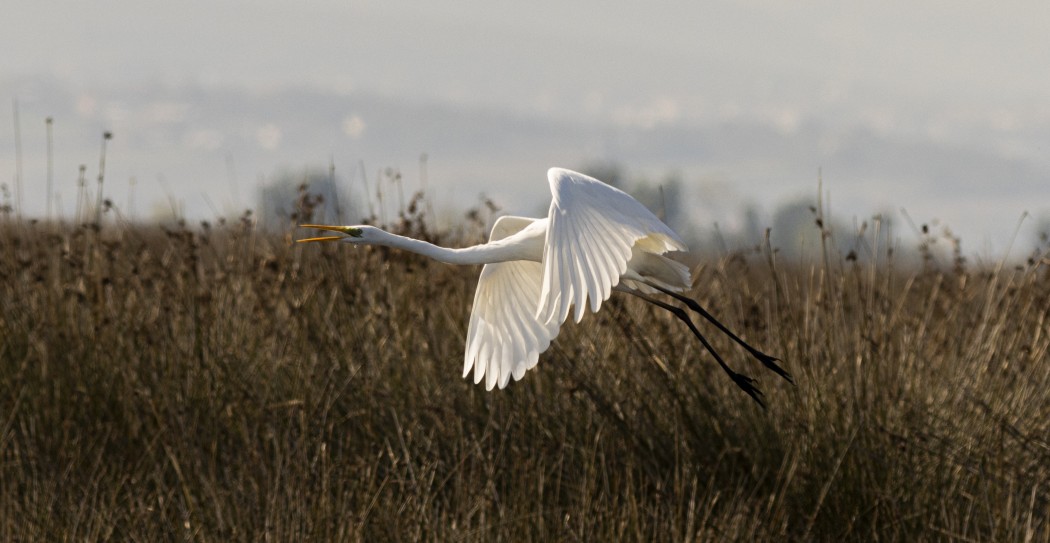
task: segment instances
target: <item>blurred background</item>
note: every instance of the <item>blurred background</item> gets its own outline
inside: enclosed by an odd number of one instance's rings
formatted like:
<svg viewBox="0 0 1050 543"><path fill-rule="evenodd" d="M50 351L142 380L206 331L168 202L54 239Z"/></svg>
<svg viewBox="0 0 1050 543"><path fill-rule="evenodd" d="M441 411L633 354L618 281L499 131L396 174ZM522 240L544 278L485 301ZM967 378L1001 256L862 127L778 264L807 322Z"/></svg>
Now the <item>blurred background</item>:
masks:
<svg viewBox="0 0 1050 543"><path fill-rule="evenodd" d="M363 214L389 218L412 193L423 189L440 222L451 224L486 197L511 214L542 215L550 198L544 172L553 164L597 174L637 195L698 243L756 244L771 226L775 245L794 250L793 224L812 225L812 207L820 190L840 230L860 230L877 215L901 244L916 244L924 227L933 235L961 238L965 254L980 261L1028 255L1050 223L1050 3L1032 1L919 3L893 0L862 6L830 2L526 2L234 1L135 2L126 0L36 2L6 1L0 28L0 180L4 204L25 217L76 217L77 200L90 201L103 168L105 196L126 220L214 219L254 209L262 221L287 216L297 185L305 181L326 198L328 216L354 222Z"/></svg>

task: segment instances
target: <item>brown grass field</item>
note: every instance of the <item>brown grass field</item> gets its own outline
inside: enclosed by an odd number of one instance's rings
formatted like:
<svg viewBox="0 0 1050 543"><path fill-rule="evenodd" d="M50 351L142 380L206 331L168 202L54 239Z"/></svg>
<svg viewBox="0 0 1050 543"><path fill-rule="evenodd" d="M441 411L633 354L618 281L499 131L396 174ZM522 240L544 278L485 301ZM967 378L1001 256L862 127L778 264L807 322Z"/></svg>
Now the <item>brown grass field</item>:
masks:
<svg viewBox="0 0 1050 543"><path fill-rule="evenodd" d="M736 388L680 322L658 308L618 295L579 325L568 325L525 380L493 393L460 378L465 331L478 268L457 268L382 249L293 244L291 234L262 233L247 220L211 226L49 225L5 219L0 239L0 541L1050 541L1050 271L1040 256L1018 266L896 265L892 256L846 260L830 250L816 264L781 263L769 249L704 258L693 296L754 345L781 358L796 387L768 372L706 323L697 322L734 369L759 379L769 409L763 410ZM481 231L431 237L451 245L479 241Z"/></svg>

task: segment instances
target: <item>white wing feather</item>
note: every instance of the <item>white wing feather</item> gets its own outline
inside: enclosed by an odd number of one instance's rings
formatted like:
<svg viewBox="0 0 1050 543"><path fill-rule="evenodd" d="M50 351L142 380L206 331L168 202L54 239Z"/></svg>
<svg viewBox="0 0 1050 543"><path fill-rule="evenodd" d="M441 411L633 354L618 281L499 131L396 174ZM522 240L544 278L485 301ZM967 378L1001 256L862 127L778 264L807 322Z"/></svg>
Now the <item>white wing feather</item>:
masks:
<svg viewBox="0 0 1050 543"><path fill-rule="evenodd" d="M480 383L484 378L487 391L498 385L502 389L513 379L521 379L527 370L535 367L541 353L545 351L558 333L561 324L545 324L535 319L535 308L540 295L543 270L540 263L522 260L484 265L479 278L468 328L463 375L465 379L473 368L475 383ZM501 217L494 226L489 241L497 241L515 233L533 223L535 219L512 217Z"/></svg>
<svg viewBox="0 0 1050 543"><path fill-rule="evenodd" d="M512 377L517 380L536 365L540 354L546 350L559 331L560 324L545 324L535 319L534 310L540 294L542 271L541 263L524 260L485 265L480 276L468 328L463 377L473 369L475 383L480 383L484 377L487 391L496 386L504 388Z"/></svg>
<svg viewBox="0 0 1050 543"><path fill-rule="evenodd" d="M634 254L644 252L657 254L688 249L683 241L644 206L622 191L582 174L553 167L547 172L553 197L548 217L542 262L520 260L485 265L479 278L469 325L464 363L464 378L473 370L475 384L485 380L486 389L504 388L512 378L518 380L537 363L540 354L548 348L568 315L570 306L575 306L575 321L580 322L590 300L591 311L596 312L619 282ZM512 235L533 224L537 219L502 217L494 225L489 241L496 241ZM688 269L680 264L677 273L688 279Z"/></svg>
<svg viewBox="0 0 1050 543"><path fill-rule="evenodd" d="M590 299L591 312L597 312L627 269L634 245L649 252L685 251L687 247L680 237L641 204L626 193L585 175L558 168L550 168L548 177L553 197L548 216L549 221L542 262L543 266L538 308L533 315L539 322L560 325L568 316L570 305L575 306L574 320L579 323Z"/></svg>

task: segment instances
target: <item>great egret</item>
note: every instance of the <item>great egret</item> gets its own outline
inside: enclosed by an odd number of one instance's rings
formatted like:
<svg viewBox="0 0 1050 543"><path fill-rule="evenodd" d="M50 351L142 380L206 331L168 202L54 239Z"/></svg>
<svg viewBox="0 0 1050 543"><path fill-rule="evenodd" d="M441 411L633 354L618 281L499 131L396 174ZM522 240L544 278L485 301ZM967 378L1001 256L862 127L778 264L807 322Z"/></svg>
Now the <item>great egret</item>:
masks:
<svg viewBox="0 0 1050 543"><path fill-rule="evenodd" d="M505 387L511 379L518 380L537 363L540 354L548 348L574 305L574 321L580 322L588 305L595 313L614 290L630 293L669 311L682 320L738 386L763 406L752 379L731 370L697 328L683 309L650 297L659 292L669 295L704 317L774 372L791 382L791 376L776 363L777 359L756 350L734 334L696 302L680 294L692 286L694 279L690 269L667 254L688 249L679 236L631 196L594 178L565 169L551 168L547 174L553 198L547 218L501 217L494 223L488 243L464 248L447 248L390 233L370 225L342 226L304 224L300 227L334 231L342 235L303 239L299 242L343 242L358 245L381 245L413 252L450 264L484 265L477 284L467 335L463 378L473 369L475 384L485 379L486 390Z"/></svg>

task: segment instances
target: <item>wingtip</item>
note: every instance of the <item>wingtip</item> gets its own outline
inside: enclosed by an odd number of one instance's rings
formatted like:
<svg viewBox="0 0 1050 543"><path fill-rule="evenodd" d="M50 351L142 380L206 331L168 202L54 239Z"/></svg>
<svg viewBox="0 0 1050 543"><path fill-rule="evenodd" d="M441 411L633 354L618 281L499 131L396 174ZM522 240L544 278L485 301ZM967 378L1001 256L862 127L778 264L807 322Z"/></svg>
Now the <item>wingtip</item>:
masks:
<svg viewBox="0 0 1050 543"><path fill-rule="evenodd" d="M588 176L566 168L558 167L552 167L548 169L547 175L549 182L556 185L560 181L571 178L579 179L584 178L590 179Z"/></svg>
<svg viewBox="0 0 1050 543"><path fill-rule="evenodd" d="M564 168L558 167L550 167L547 172L548 178L552 179L558 177L565 176L563 175L568 175L571 171Z"/></svg>

